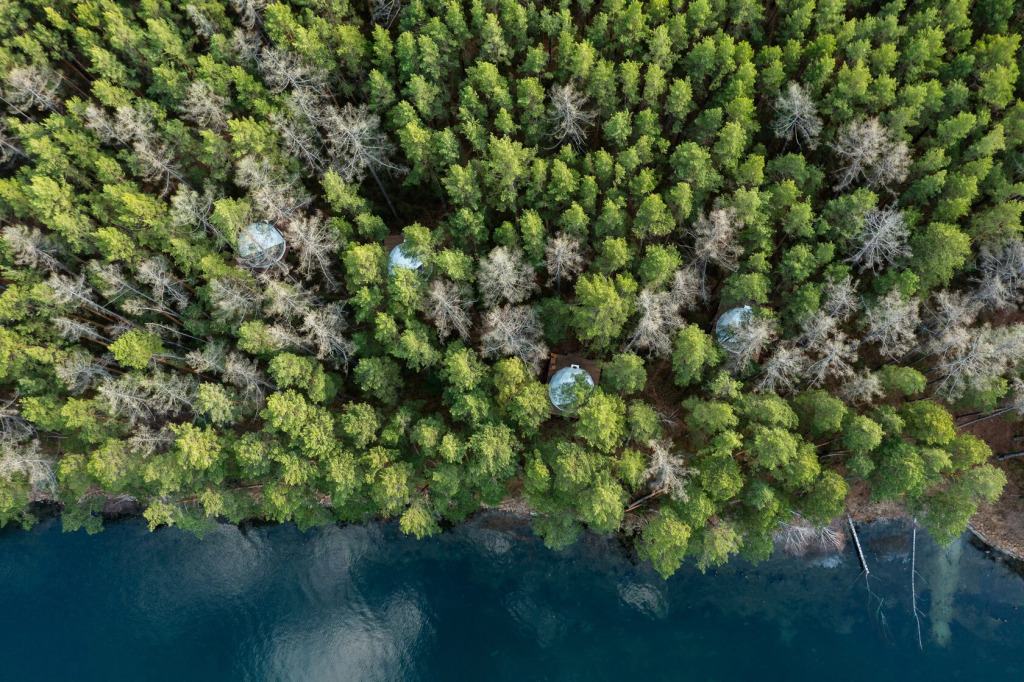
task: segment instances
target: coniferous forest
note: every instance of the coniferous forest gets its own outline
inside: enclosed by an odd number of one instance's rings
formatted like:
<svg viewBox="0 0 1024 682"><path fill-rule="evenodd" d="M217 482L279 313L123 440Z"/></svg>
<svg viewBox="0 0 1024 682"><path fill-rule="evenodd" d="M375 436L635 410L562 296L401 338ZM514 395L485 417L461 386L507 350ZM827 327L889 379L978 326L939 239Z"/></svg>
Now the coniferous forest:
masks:
<svg viewBox="0 0 1024 682"><path fill-rule="evenodd" d="M221 520L295 521L300 527L395 517L406 534L429 536L483 508L513 503L534 513L533 527L553 549L573 544L585 531L618 532L666 577L687 560L704 570L737 555L766 559L779 529L799 527L813 533L845 514L854 490L897 503L942 542L960 534L982 503L996 502L1007 480L986 442L961 426L991 416L990 424L1024 415L1024 227L1023 7L1013 0L573 0L295 0L278 4L254 0L5 0L0 5L0 523L32 524L41 504L59 505L65 529L98 531L111 504L138 505L152 528L172 524L200 533ZM560 385L548 384L559 357L586 361Z"/></svg>

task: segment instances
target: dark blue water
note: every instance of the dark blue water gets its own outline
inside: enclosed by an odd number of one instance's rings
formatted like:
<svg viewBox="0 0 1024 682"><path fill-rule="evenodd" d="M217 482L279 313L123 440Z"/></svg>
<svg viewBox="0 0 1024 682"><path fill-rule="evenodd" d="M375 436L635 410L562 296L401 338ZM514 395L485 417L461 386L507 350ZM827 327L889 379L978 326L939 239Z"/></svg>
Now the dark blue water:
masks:
<svg viewBox="0 0 1024 682"><path fill-rule="evenodd" d="M917 584L924 650L919 650L910 601L909 531L901 525L877 526L863 531L875 597L869 597L852 546L841 554L778 558L756 567L738 561L706 575L686 569L665 583L645 565L632 566L613 539L592 538L563 553L549 552L515 519L491 515L427 542L405 538L392 526L334 527L303 533L288 525L240 531L228 525L200 540L176 529L149 533L142 521L115 523L98 536L61 533L59 523L46 523L30 532L0 531L0 680L753 680L1024 680L1024 580L964 541L945 553L919 534L917 550Z"/></svg>

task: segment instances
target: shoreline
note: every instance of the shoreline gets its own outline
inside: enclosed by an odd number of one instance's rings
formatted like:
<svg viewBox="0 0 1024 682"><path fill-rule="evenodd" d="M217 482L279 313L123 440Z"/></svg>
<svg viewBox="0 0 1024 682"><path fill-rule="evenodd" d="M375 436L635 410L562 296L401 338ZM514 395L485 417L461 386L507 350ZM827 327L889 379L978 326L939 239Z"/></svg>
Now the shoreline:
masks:
<svg viewBox="0 0 1024 682"><path fill-rule="evenodd" d="M1003 562L1024 580L1024 557L1003 545L972 523L968 524L965 533L970 544L980 551L994 555L994 559ZM480 510L471 514L462 522L442 530L443 534L481 516L499 516L529 523L536 515L521 498L508 498L499 505L494 507L483 505ZM858 524L871 524L911 520L911 515L893 505L887 505L884 509L870 510L860 506L850 506L847 511ZM61 518L61 504L52 502L33 502L32 506L38 521L57 520ZM138 511L102 512L104 523L110 523L124 520L143 519L141 506ZM252 518L233 525L239 528L269 525L276 525L280 523ZM632 543L623 542L628 536L621 531L610 534L619 541L625 553L629 554ZM378 523L385 523L383 519L374 519ZM334 525L347 525L339 522Z"/></svg>

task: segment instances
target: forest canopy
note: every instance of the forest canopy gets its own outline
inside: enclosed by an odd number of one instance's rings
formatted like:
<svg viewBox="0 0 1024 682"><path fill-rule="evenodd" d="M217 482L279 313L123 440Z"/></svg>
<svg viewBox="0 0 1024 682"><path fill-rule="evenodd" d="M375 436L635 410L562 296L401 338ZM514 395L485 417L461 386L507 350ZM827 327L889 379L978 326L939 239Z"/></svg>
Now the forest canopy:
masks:
<svg viewBox="0 0 1024 682"><path fill-rule="evenodd" d="M515 502L534 513L534 528L551 548L567 547L586 530L621 533L666 577L687 560L704 570L737 555L767 558L781 528L823 526L844 513L854 492L897 502L941 541L957 536L982 503L998 499L1006 478L964 421L1024 415L1024 227L1024 98L1021 6L1011 0L871 1L853 0L561 0L302 0L268 3L258 0L0 0L0 523L33 524L40 502L59 506L65 529L98 531L110 509L138 508L153 528L172 524L200 533L221 520L293 521L301 527L395 517L405 533L426 537L482 508ZM556 411L547 384L552 353L600 366L599 380L566 382Z"/></svg>

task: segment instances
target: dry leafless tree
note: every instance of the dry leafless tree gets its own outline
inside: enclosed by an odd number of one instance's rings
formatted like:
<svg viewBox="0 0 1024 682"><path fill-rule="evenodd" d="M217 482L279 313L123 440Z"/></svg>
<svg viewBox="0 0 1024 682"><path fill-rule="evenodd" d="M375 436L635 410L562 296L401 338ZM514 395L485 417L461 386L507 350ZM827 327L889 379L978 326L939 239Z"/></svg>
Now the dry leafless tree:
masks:
<svg viewBox="0 0 1024 682"><path fill-rule="evenodd" d="M982 247L977 273L971 280L976 285L972 298L985 309L996 310L1006 310L1016 308L1024 296L1024 241L1015 239L997 251L988 246Z"/></svg>
<svg viewBox="0 0 1024 682"><path fill-rule="evenodd" d="M10 225L4 229L2 237L16 265L45 269L51 271L58 269L66 271L65 267L60 262L58 249L49 238L42 233L38 228L31 228L21 225Z"/></svg>
<svg viewBox="0 0 1024 682"><path fill-rule="evenodd" d="M379 24L385 27L390 27L399 14L402 8L401 0L369 0L371 12L371 17L374 23Z"/></svg>
<svg viewBox="0 0 1024 682"><path fill-rule="evenodd" d="M209 298L214 320L224 324L236 324L258 315L261 302L257 292L237 281L226 277L218 277L209 282Z"/></svg>
<svg viewBox="0 0 1024 682"><path fill-rule="evenodd" d="M898 358L915 346L917 341L916 333L920 323L920 301L914 297L904 297L898 290L893 289L875 304L867 309L865 317L868 334L861 343L876 343L883 356L892 359Z"/></svg>
<svg viewBox="0 0 1024 682"><path fill-rule="evenodd" d="M60 75L47 66L28 65L14 68L8 72L4 79L3 99L13 108L25 113L32 109L43 111L57 112L60 101L58 91L61 79Z"/></svg>
<svg viewBox="0 0 1024 682"><path fill-rule="evenodd" d="M318 359L331 361L335 367L347 368L354 348L351 342L343 336L348 328L343 303L335 302L329 304L311 309L303 318L301 330L309 344L316 349Z"/></svg>
<svg viewBox="0 0 1024 682"><path fill-rule="evenodd" d="M339 245L336 237L330 230L322 215L318 213L310 215L299 215L288 223L286 234L289 243L298 254L299 271L307 277L317 276L318 281L325 282L334 289L338 285L331 271L333 256Z"/></svg>
<svg viewBox="0 0 1024 682"><path fill-rule="evenodd" d="M843 385L840 391L842 399L850 403L859 403L870 402L877 398L886 395L878 374L865 369L849 378Z"/></svg>
<svg viewBox="0 0 1024 682"><path fill-rule="evenodd" d="M773 130L777 137L784 139L788 142L793 141L801 148L806 145L808 149L814 149L817 144L817 140L822 128L822 123L812 99L800 84L790 81L787 90L776 99L775 106L777 116L772 125Z"/></svg>
<svg viewBox="0 0 1024 682"><path fill-rule="evenodd" d="M587 107L588 100L587 96L577 90L575 84L570 83L552 87L550 91L551 106L550 117L556 127L552 135L559 144L569 143L578 148L585 146L589 131L596 117L595 113Z"/></svg>
<svg viewBox="0 0 1024 682"><path fill-rule="evenodd" d="M37 501L48 499L56 499L57 491L57 481L53 468L55 461L43 453L38 439L33 439L27 442L0 441L0 479L10 480L16 475L26 477L32 490L31 499Z"/></svg>
<svg viewBox="0 0 1024 682"><path fill-rule="evenodd" d="M304 317L317 303L313 295L299 284L273 280L268 282L263 292L264 312L268 315L288 320Z"/></svg>
<svg viewBox="0 0 1024 682"><path fill-rule="evenodd" d="M481 352L484 357L502 357L513 356L518 357L528 364L535 367L548 356L548 349L542 340L542 327L535 311L528 305L511 306L507 305L488 310L483 322L483 333L481 339Z"/></svg>
<svg viewBox="0 0 1024 682"><path fill-rule="evenodd" d="M473 302L466 300L464 288L453 282L439 278L432 281L428 291L425 305L427 317L435 322L440 340L444 340L454 331L464 340L468 340L472 324L469 313Z"/></svg>
<svg viewBox="0 0 1024 682"><path fill-rule="evenodd" d="M693 250L693 263L699 273L702 297L708 299L707 276L707 268L709 264L714 264L727 271L734 271L744 250L738 240L739 233L743 228L744 224L733 207L713 209L708 215L701 214L688 233L694 241Z"/></svg>
<svg viewBox="0 0 1024 682"><path fill-rule="evenodd" d="M848 275L842 280L825 284L822 291L822 304L821 309L828 315L839 320L845 320L860 307L860 298L856 289L857 283Z"/></svg>
<svg viewBox="0 0 1024 682"><path fill-rule="evenodd" d="M213 91L209 84L201 79L192 81L186 91L186 97L182 105L183 115L199 127L221 132L226 131L229 115L227 111L227 99Z"/></svg>
<svg viewBox="0 0 1024 682"><path fill-rule="evenodd" d="M806 353L801 348L783 345L777 348L772 356L765 361L758 376L757 389L761 391L774 392L784 392L795 388L801 381L805 369L809 363Z"/></svg>
<svg viewBox="0 0 1024 682"><path fill-rule="evenodd" d="M678 306L670 292L655 292L650 289L643 289L637 297L636 306L640 316L635 329L625 350L636 349L642 351L648 356L666 357L671 354L673 337L685 324Z"/></svg>
<svg viewBox="0 0 1024 682"><path fill-rule="evenodd" d="M858 267L861 271L870 270L876 273L884 270L900 259L911 255L911 251L907 243L909 228L906 224L903 213L891 208L873 209L866 212L860 221L861 230L857 238L858 246L847 260Z"/></svg>
<svg viewBox="0 0 1024 682"><path fill-rule="evenodd" d="M503 302L515 304L525 301L535 292L539 290L536 280L536 273L533 267L523 256L521 252L498 245L480 262L478 281L483 302L489 308Z"/></svg>
<svg viewBox="0 0 1024 682"><path fill-rule="evenodd" d="M882 186L887 188L890 184L900 182L906 177L910 162L909 149L905 143L891 141L889 134L876 117L864 121L852 122L841 129L835 143L832 147L843 165L835 173L837 180L835 189L840 192L859 179L863 179L873 186Z"/></svg>
<svg viewBox="0 0 1024 682"><path fill-rule="evenodd" d="M385 198L393 214L397 216L388 194L379 176L380 170L402 175L407 169L392 160L395 148L381 128L379 118L364 105L357 107L347 104L341 110L334 109L324 118L323 125L326 130L326 139L333 167L345 182L360 182L367 171L371 174Z"/></svg>
<svg viewBox="0 0 1024 682"><path fill-rule="evenodd" d="M548 242L545 252L545 267L549 275L547 283L548 286L554 285L559 292L562 279L575 277L583 268L585 263L582 253L582 244L578 238L563 234L559 234Z"/></svg>
<svg viewBox="0 0 1024 682"><path fill-rule="evenodd" d="M852 376L854 371L851 365L856 359L855 345L850 342L845 333L837 331L826 337L814 346L817 359L807 366L805 376L812 387L820 386L830 379L844 380Z"/></svg>
<svg viewBox="0 0 1024 682"><path fill-rule="evenodd" d="M673 499L685 503L688 499L686 484L689 478L700 473L695 469L686 466L685 457L681 454L672 452L672 440L666 439L653 441L648 444L651 450L648 467L644 473L651 488L656 491L662 490Z"/></svg>

